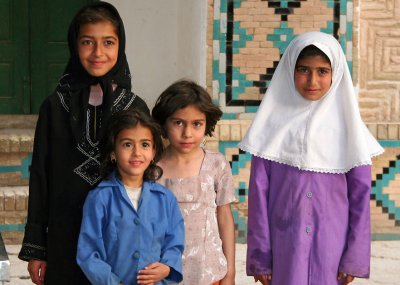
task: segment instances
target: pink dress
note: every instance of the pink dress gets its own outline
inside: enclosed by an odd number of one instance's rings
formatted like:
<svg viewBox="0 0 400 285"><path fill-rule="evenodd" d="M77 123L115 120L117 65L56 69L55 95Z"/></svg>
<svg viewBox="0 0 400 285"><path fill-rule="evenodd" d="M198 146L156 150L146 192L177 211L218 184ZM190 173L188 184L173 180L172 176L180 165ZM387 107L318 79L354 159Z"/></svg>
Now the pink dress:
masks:
<svg viewBox="0 0 400 285"><path fill-rule="evenodd" d="M227 262L222 250L222 243L219 234L216 212L217 206L225 205L236 201L235 190L233 184L233 180L230 166L222 154L205 150L205 156L198 176L181 178L168 178L162 177L158 182L164 185L168 188L176 195L183 218L185 222L185 248L183 256L183 280L180 284L190 285L197 284L207 285L217 281L223 279L227 271Z"/></svg>

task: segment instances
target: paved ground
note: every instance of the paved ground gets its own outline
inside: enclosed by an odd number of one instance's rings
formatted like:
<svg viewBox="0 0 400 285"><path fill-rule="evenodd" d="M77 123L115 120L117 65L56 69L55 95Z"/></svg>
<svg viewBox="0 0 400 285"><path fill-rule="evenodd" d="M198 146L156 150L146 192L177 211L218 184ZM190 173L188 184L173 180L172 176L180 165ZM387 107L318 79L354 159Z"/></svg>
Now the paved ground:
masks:
<svg viewBox="0 0 400 285"><path fill-rule="evenodd" d="M358 279L351 284L357 285L400 285L400 241L373 241L372 245L371 272L371 276L369 280L364 280ZM5 245L10 259L11 265L11 281L7 285L19 285L32 284L26 269L28 263L18 260L17 256L20 246L16 245ZM253 279L245 275L245 268L246 244L237 244L236 263L236 271L237 269L236 282L237 285L247 285L254 284Z"/></svg>

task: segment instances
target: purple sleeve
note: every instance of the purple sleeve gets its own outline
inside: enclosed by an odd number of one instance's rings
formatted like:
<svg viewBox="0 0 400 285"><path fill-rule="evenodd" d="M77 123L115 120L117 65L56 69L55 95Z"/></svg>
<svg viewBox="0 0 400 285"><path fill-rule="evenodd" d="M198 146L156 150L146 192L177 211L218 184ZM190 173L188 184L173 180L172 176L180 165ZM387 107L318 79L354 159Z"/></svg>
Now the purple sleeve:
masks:
<svg viewBox="0 0 400 285"><path fill-rule="evenodd" d="M358 277L367 278L369 277L370 267L370 245L371 241L370 220L370 201L371 179L371 166L367 165L354 168L346 174L348 191L349 207L349 225L346 250L343 253L339 267L339 271Z"/></svg>
<svg viewBox="0 0 400 285"><path fill-rule="evenodd" d="M251 275L272 274L272 253L270 237L268 210L268 200L269 182L267 166L268 166L268 160L253 156L252 160L250 176L248 200L248 219L247 256L246 267L247 275Z"/></svg>

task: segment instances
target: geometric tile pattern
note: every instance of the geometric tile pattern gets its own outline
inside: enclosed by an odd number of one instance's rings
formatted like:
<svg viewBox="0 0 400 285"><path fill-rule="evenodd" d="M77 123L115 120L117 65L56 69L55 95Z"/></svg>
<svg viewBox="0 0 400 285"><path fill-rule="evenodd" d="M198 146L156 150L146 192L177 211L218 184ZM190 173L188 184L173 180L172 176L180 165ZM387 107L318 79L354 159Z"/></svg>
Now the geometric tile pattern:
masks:
<svg viewBox="0 0 400 285"><path fill-rule="evenodd" d="M385 153L373 159L373 162L371 198L371 213L372 235L373 239L378 240L394 240L392 239L400 240L400 156L400 141L380 141L381 145L385 147Z"/></svg>
<svg viewBox="0 0 400 285"><path fill-rule="evenodd" d="M245 243L247 239L247 208L248 186L248 180L250 167L251 155L237 148L237 142L228 141L230 142L220 141L219 144L219 152L225 155L231 166L232 172L234 179L234 183L235 191L239 201L239 203L232 206L232 210L234 217L235 221L236 237L237 242L241 243Z"/></svg>
<svg viewBox="0 0 400 285"><path fill-rule="evenodd" d="M267 88L277 65L288 44L296 35L308 31L322 31L334 35L340 42L342 47L346 54L350 69L352 65L352 16L353 10L352 1L336 0L303 0L289 1L255 0L251 1L239 0L215 0L214 5L212 42L213 47L212 62L212 91L214 100L224 112L223 119L235 119L250 118L249 113L254 115Z"/></svg>
<svg viewBox="0 0 400 285"><path fill-rule="evenodd" d="M394 200L399 196L400 192L400 187L393 188L395 187L390 188L394 191L387 192L386 190L391 181L395 181L400 177L395 174L400 174L400 154L396 159L389 162L389 166L382 169L383 174L377 174L376 179L372 181L371 200L375 200L378 207L382 207L382 212L388 214L389 219L394 221L396 226L400 227L400 200Z"/></svg>
<svg viewBox="0 0 400 285"><path fill-rule="evenodd" d="M360 48L361 46L358 67L358 77L360 89L360 103L362 116L366 122L383 122L400 123L400 25L400 12L398 6L398 1L389 0L371 1L364 0L360 2L360 25L362 28L359 32Z"/></svg>
<svg viewBox="0 0 400 285"><path fill-rule="evenodd" d="M29 168L31 164L32 156L32 154L31 153L26 156L27 157L22 158L19 165L0 165L0 173L9 173L20 172L21 174L21 178L26 179L30 178L29 177Z"/></svg>

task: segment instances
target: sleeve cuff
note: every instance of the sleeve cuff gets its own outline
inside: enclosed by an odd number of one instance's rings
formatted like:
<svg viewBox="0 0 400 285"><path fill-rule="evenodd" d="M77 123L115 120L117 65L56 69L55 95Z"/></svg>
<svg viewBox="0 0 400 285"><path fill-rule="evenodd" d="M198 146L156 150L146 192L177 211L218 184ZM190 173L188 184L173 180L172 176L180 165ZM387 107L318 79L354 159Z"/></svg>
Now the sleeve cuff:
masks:
<svg viewBox="0 0 400 285"><path fill-rule="evenodd" d="M183 279L183 277L181 273L177 271L172 267L170 267L170 274L166 277L166 281L167 280L171 282L178 283L182 281Z"/></svg>
<svg viewBox="0 0 400 285"><path fill-rule="evenodd" d="M29 261L33 259L42 260L46 260L46 248L44 247L28 243L23 243L21 249L19 253L18 258L25 261Z"/></svg>

